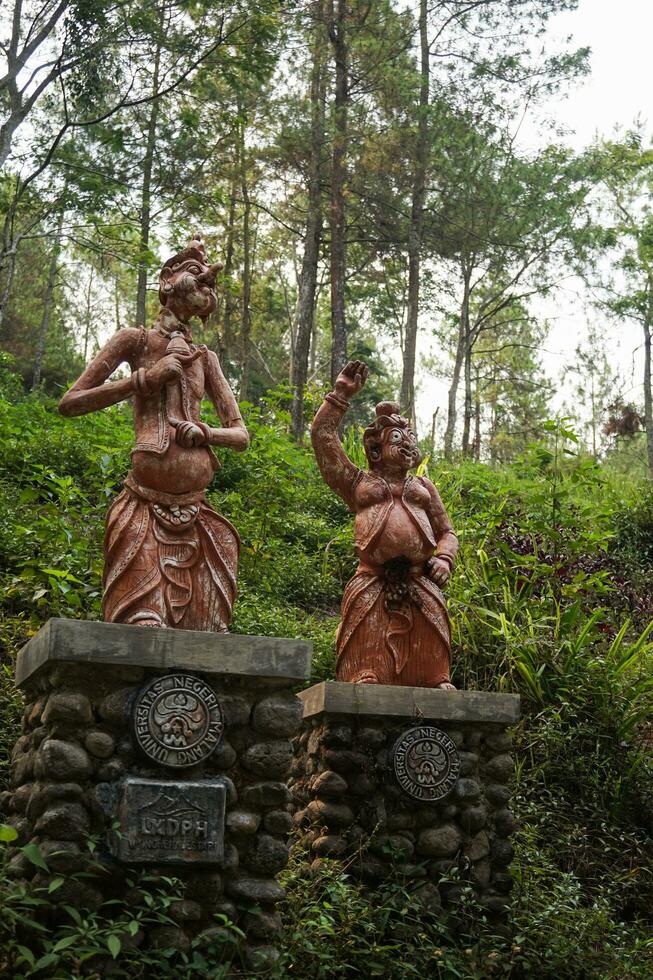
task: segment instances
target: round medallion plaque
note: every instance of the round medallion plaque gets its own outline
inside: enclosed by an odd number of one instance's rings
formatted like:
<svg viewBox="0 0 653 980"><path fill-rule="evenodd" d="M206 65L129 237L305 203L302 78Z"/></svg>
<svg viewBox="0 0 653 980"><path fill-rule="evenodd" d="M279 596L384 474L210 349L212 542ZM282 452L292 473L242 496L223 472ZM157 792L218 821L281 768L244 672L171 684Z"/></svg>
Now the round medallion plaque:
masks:
<svg viewBox="0 0 653 980"><path fill-rule="evenodd" d="M223 736L224 726L221 708L214 692L204 681L190 674L178 673L156 678L145 685L138 694L133 709L133 727L136 743L144 754L157 763L176 768L194 765L206 759L217 746Z"/></svg>
<svg viewBox="0 0 653 980"><path fill-rule="evenodd" d="M436 801L446 796L453 788L458 778L460 767L460 760L454 743L446 733L434 727L428 726L419 726L404 732L397 741L394 748L394 771L400 785L405 792L414 798L426 802Z"/></svg>

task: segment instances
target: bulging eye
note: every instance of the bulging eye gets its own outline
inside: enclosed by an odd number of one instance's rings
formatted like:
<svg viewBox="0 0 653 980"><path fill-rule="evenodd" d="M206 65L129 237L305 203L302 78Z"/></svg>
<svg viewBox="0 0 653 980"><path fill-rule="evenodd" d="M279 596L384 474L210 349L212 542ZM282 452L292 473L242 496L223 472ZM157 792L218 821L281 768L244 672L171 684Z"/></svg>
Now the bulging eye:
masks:
<svg viewBox="0 0 653 980"><path fill-rule="evenodd" d="M389 439L390 442L396 444L401 442L403 438L403 435L401 431L396 429L391 432Z"/></svg>

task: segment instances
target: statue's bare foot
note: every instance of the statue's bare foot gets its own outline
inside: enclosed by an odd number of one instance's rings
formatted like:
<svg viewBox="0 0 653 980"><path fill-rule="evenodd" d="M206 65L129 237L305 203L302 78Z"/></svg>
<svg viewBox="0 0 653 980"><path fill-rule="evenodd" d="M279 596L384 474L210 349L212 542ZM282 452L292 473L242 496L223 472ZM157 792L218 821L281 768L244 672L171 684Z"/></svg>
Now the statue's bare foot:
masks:
<svg viewBox="0 0 653 980"><path fill-rule="evenodd" d="M371 671L366 671L359 674L353 679L353 683L370 684L379 684L380 682L378 676L375 672Z"/></svg>
<svg viewBox="0 0 653 980"><path fill-rule="evenodd" d="M456 689L452 683L448 681L444 681L437 685L436 684L436 689L442 690L455 691Z"/></svg>
<svg viewBox="0 0 653 980"><path fill-rule="evenodd" d="M136 621L133 625L141 627L154 628L165 628L165 624L159 620L155 619L144 619Z"/></svg>

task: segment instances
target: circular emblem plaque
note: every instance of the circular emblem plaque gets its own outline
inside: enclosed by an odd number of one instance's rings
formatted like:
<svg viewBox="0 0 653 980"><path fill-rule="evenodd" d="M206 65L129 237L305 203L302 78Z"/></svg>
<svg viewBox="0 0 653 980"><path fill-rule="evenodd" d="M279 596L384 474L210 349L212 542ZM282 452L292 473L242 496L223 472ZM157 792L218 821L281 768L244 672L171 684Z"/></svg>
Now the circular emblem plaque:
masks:
<svg viewBox="0 0 653 980"><path fill-rule="evenodd" d="M403 790L412 797L425 802L435 801L445 797L453 788L460 772L460 760L454 743L446 733L434 727L428 726L419 726L404 732L395 744L394 751L394 770L398 781Z"/></svg>
<svg viewBox="0 0 653 980"><path fill-rule="evenodd" d="M157 763L176 768L194 765L206 759L219 743L223 735L224 725L221 708L214 692L204 681L190 674L176 673L153 679L140 690L133 708L133 724L135 740L142 752Z"/></svg>

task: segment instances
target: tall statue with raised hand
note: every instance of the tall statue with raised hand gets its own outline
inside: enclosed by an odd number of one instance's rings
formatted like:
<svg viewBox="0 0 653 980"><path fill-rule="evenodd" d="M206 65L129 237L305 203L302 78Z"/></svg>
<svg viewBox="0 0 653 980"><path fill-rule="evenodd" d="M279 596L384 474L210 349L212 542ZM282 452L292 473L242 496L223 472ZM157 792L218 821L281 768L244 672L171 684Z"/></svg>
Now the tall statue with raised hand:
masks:
<svg viewBox="0 0 653 980"><path fill-rule="evenodd" d="M152 327L121 328L104 346L60 402L62 414L76 417L132 398L136 441L132 454L132 468L126 478L124 488L108 510L104 544L103 615L104 621L219 632L227 632L235 599L239 541L235 528L205 502L205 492L219 464L211 447L227 447L241 452L250 442L234 396L224 376L216 353L193 343L190 321L195 315L205 320L216 308L215 281L221 264L210 264L201 238L195 235L186 248L166 261L161 271L159 285L160 312ZM200 420L200 405L205 394L213 403L222 425L215 429ZM130 366L130 377L108 380L122 362Z"/></svg>
<svg viewBox="0 0 653 980"><path fill-rule="evenodd" d="M368 370L362 361L351 361L345 366L314 418L311 435L318 465L324 479L355 514L354 539L359 565L344 593L336 641L337 679L342 681L454 689L450 681L450 627L442 590L451 576L459 543L435 485L426 478L408 473L421 462L415 434L395 403L385 401L376 406L376 419L364 430L363 443L369 466L368 472L357 468L345 453L337 432L351 398L360 391L368 377Z"/></svg>

